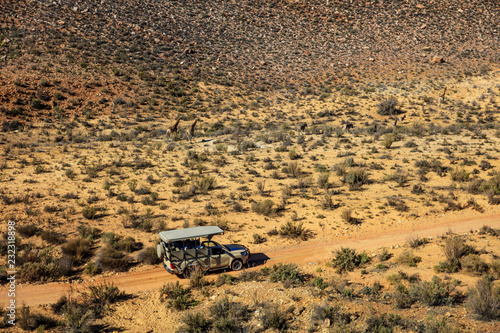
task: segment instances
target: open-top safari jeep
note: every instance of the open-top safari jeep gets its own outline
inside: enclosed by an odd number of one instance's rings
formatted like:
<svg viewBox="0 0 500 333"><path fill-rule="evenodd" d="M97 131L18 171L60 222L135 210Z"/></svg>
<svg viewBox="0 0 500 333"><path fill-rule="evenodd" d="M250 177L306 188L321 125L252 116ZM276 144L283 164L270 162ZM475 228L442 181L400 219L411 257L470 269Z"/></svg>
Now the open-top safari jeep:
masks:
<svg viewBox="0 0 500 333"><path fill-rule="evenodd" d="M236 271L241 269L247 262L250 256L250 252L248 248L244 246L235 244L227 245L222 245L212 240L213 235L221 234L225 231L216 226L203 226L197 227L159 232L160 242L157 246L158 257L163 260L163 266L169 273L174 274L180 277L191 278L195 272L204 272L217 269L230 268Z"/></svg>

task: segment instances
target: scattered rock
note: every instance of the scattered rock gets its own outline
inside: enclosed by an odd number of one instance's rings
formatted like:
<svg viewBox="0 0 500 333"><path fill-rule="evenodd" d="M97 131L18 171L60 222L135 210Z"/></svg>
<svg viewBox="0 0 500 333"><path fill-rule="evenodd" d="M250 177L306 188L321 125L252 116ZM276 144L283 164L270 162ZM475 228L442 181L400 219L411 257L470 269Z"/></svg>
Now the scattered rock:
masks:
<svg viewBox="0 0 500 333"><path fill-rule="evenodd" d="M443 57L442 57L437 56L433 57L431 62L435 64L442 63L446 62L445 61Z"/></svg>

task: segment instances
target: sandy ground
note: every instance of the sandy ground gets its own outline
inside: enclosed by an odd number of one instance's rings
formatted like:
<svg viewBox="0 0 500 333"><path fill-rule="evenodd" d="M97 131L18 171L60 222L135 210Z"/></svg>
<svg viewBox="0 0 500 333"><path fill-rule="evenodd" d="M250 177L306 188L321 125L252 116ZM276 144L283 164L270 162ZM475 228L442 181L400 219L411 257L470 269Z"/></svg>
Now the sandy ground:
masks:
<svg viewBox="0 0 500 333"><path fill-rule="evenodd" d="M448 220L440 221L418 228L404 228L357 238L343 240L343 241L315 243L271 251L261 254L253 254L260 257L265 254L268 258L266 265L272 265L279 262L288 263L295 263L299 265L306 265L310 263L318 264L332 257L332 251L340 247L348 247L360 250L374 250L381 247L388 247L405 243L411 236L426 237L435 237L451 230L456 233L462 233L481 228L482 226L487 225L493 228L500 228L500 214L472 219ZM84 289L86 285L104 281L113 283L121 289L129 293L143 292L157 288L168 282L179 281L184 284L190 282L186 280L180 280L175 276L169 275L161 266L153 269L137 272L123 273L112 275L102 279L89 280L84 283L75 284L67 283L50 283L42 285L18 285L17 294L17 300L21 303L30 306L53 303L61 296L70 292L70 290L76 291ZM2 302L7 302L5 288L1 288Z"/></svg>

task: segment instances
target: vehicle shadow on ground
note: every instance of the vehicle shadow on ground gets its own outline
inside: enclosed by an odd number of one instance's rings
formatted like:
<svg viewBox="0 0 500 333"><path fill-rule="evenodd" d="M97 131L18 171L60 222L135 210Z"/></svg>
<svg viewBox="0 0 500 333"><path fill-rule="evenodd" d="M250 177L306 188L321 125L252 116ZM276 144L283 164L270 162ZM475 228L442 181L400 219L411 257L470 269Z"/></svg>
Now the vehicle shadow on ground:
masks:
<svg viewBox="0 0 500 333"><path fill-rule="evenodd" d="M249 268L258 266L263 265L270 259L266 254L262 253L252 253L248 261L247 265Z"/></svg>

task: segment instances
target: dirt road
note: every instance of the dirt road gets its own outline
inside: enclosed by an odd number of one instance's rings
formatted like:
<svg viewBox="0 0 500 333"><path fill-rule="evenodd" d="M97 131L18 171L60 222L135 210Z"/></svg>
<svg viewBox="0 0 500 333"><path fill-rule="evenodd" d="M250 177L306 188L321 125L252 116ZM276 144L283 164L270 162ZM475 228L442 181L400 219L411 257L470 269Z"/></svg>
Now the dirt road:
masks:
<svg viewBox="0 0 500 333"><path fill-rule="evenodd" d="M295 247L266 252L265 255L270 258L265 265L271 265L279 262L288 263L295 263L301 265L313 262L320 262L332 257L332 251L342 246L363 250L374 249L399 243L401 246L412 234L421 237L433 237L445 233L450 230L457 233L467 232L472 229L478 229L485 225L495 228L500 228L500 215L492 216L466 220L439 222L433 225L422 227L416 230L409 228L402 227L392 231L358 238L332 242L317 242ZM81 290L91 283L97 283L105 281L112 282L127 293L135 293L160 287L167 282L179 281L184 284L189 281L179 279L175 276L168 274L159 264L157 268L141 271L122 273L78 284L72 283L51 283L40 285L17 285L16 298L18 304L24 304L31 306L56 302L60 296L69 293L71 289L76 290ZM0 306L7 305L7 288L0 288ZM215 278L215 274L210 276Z"/></svg>

